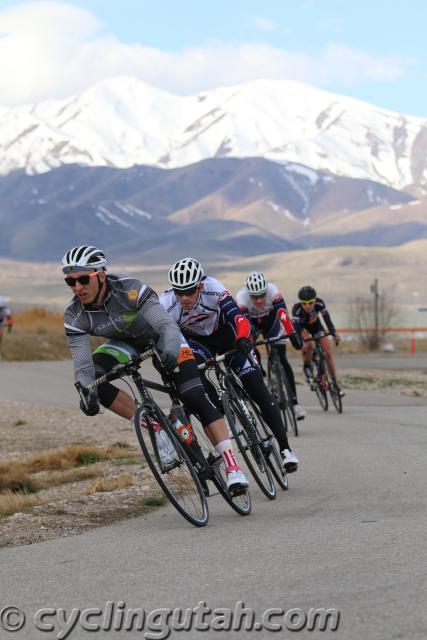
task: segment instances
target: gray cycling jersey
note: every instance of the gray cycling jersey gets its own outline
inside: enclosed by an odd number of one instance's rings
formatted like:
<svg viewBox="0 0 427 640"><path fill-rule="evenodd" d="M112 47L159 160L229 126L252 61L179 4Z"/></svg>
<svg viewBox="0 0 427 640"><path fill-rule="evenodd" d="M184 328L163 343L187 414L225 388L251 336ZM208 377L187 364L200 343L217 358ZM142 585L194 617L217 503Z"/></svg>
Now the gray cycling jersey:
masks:
<svg viewBox="0 0 427 640"><path fill-rule="evenodd" d="M108 274L106 278L107 284L107 291L101 306L83 305L75 295L65 312L64 325L73 359L75 380L86 386L96 378L89 335L100 336L124 341L132 345L140 352L148 346L148 340L154 340L160 350L179 355L181 345L184 341L178 326L160 303L155 292L136 278L129 276Z"/></svg>

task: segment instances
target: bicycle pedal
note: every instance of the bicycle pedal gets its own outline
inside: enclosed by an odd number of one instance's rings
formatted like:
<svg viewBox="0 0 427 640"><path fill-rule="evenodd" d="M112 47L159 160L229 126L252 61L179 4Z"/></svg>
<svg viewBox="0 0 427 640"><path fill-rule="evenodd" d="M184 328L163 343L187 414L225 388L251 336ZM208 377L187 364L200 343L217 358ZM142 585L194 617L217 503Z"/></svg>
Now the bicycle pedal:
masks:
<svg viewBox="0 0 427 640"><path fill-rule="evenodd" d="M245 494L248 488L242 485L238 485L236 486L235 486L231 489L229 489L229 495L232 497L237 497L237 496Z"/></svg>
<svg viewBox="0 0 427 640"><path fill-rule="evenodd" d="M164 464L162 465L163 467L162 473L167 473L179 466L180 466L181 462L182 461L178 459L168 464Z"/></svg>
<svg viewBox="0 0 427 640"><path fill-rule="evenodd" d="M205 497L209 497L210 495L209 487L206 481L206 480L203 479L199 477L199 478Z"/></svg>

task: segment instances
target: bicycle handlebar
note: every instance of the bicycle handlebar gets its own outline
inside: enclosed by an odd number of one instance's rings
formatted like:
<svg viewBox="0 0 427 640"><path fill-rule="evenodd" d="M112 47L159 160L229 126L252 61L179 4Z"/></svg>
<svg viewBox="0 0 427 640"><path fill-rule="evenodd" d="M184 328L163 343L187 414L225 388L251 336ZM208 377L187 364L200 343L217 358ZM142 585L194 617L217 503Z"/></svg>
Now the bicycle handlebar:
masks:
<svg viewBox="0 0 427 640"><path fill-rule="evenodd" d="M114 367L108 372L102 376L101 376L88 385L87 389L92 390L104 383L112 380L120 378L122 374L126 373L139 366L142 362L151 357L157 352L152 348L146 351L142 354L138 356L132 356L128 363L119 364Z"/></svg>
<svg viewBox="0 0 427 640"><path fill-rule="evenodd" d="M321 335L319 334L315 334L309 338L303 338L304 342L307 342L319 340L324 337L327 337L331 336L335 338L336 336L336 335L329 333L322 333Z"/></svg>
<svg viewBox="0 0 427 640"><path fill-rule="evenodd" d="M199 370L203 370L209 367L213 366L222 362L230 356L240 353L238 349L234 348L224 353L215 356L198 365L197 365ZM249 350L246 355L253 365L253 358ZM255 345L256 344L251 344L251 350Z"/></svg>
<svg viewBox="0 0 427 640"><path fill-rule="evenodd" d="M290 334L285 334L283 335L270 338L264 338L261 340L255 342L253 346L259 346L271 344L283 344L286 339L290 339Z"/></svg>

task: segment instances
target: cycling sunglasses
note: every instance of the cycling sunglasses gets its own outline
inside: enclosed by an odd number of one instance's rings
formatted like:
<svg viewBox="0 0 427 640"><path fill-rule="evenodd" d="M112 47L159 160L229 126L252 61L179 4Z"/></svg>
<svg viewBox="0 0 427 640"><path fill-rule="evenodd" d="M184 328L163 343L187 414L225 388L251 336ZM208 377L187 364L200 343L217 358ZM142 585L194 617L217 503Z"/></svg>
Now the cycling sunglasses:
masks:
<svg viewBox="0 0 427 640"><path fill-rule="evenodd" d="M303 300L299 301L301 302L301 305L306 306L310 305L316 302L316 298L313 299L304 301Z"/></svg>
<svg viewBox="0 0 427 640"><path fill-rule="evenodd" d="M174 292L177 297L190 296L194 294L197 290L199 286L200 285L194 285L196 286L183 290L173 289Z"/></svg>
<svg viewBox="0 0 427 640"><path fill-rule="evenodd" d="M77 282L82 285L88 285L92 276L97 275L97 272L92 272L94 273L86 274L81 276L75 277L68 277L64 278L65 283L69 286L71 287L75 287L77 283Z"/></svg>
<svg viewBox="0 0 427 640"><path fill-rule="evenodd" d="M266 295L266 293L261 293L263 294L250 294L250 297L253 299L261 299L265 297Z"/></svg>

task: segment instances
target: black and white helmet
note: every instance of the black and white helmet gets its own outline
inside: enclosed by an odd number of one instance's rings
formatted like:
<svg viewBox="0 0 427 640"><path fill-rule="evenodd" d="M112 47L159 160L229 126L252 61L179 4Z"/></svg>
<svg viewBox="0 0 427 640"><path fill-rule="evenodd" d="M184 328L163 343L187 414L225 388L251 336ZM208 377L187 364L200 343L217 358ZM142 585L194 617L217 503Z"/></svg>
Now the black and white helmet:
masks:
<svg viewBox="0 0 427 640"><path fill-rule="evenodd" d="M105 271L107 266L107 260L104 253L99 249L93 246L85 245L74 247L66 252L62 260L63 273L66 273L91 270L98 271L102 270Z"/></svg>
<svg viewBox="0 0 427 640"><path fill-rule="evenodd" d="M256 296L264 294L267 290L268 283L266 279L264 274L260 272L252 272L247 276L246 281L246 287L250 295Z"/></svg>
<svg viewBox="0 0 427 640"><path fill-rule="evenodd" d="M181 290L185 290L199 285L204 275L204 272L200 264L196 259L189 257L177 261L169 270L168 277L170 283L174 289Z"/></svg>

